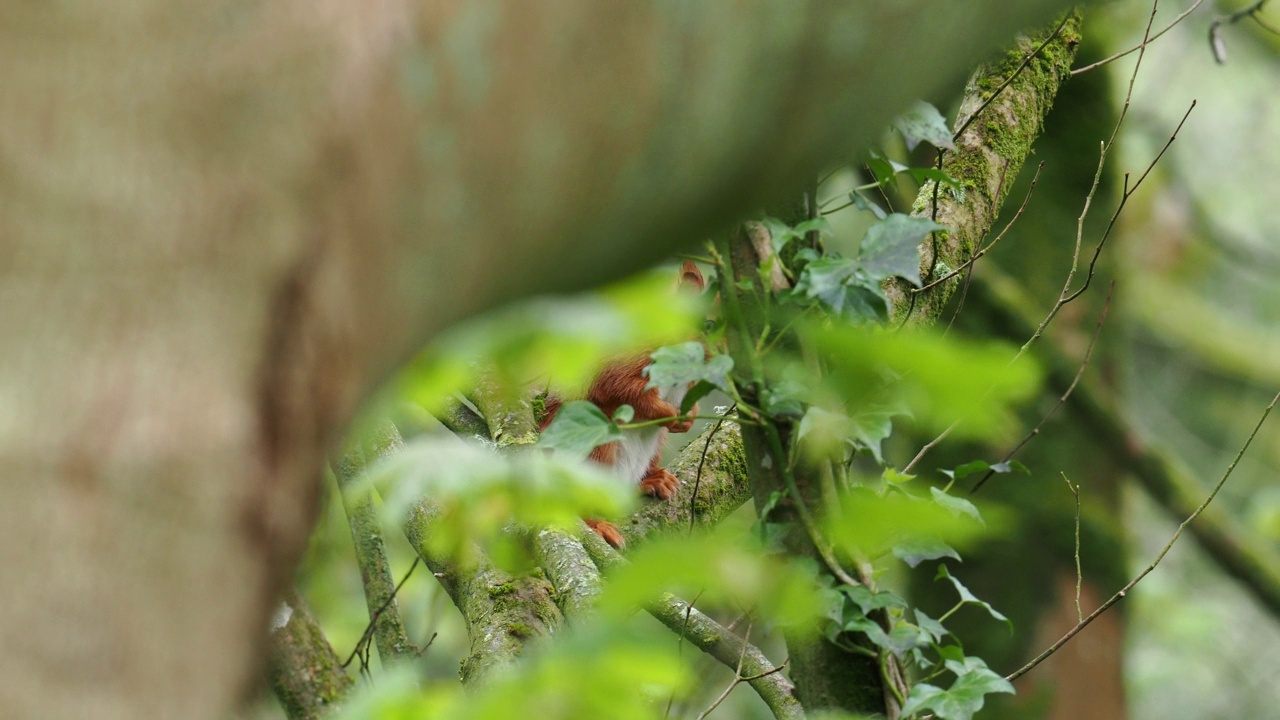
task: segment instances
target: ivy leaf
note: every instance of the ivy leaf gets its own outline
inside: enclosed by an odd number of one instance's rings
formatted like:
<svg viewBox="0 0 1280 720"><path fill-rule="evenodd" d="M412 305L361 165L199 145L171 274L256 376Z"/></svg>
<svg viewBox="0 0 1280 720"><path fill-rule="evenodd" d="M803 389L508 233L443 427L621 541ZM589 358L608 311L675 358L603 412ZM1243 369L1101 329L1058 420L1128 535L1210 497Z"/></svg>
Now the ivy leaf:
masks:
<svg viewBox="0 0 1280 720"><path fill-rule="evenodd" d="M596 405L584 400L580 400L567 403L561 407L552 423L540 435L537 446L543 448L554 449L580 459L585 459L595 447L621 438L621 431Z"/></svg>
<svg viewBox="0 0 1280 720"><path fill-rule="evenodd" d="M645 372L649 379L647 388L663 388L678 387L704 380L718 387L729 387L728 374L733 368L732 358L726 355L713 355L709 360L706 356L706 350L701 342L692 341L684 343L660 348L651 354L653 362L646 367Z"/></svg>
<svg viewBox="0 0 1280 720"><path fill-rule="evenodd" d="M817 299L837 313L841 312L845 303L847 281L857 272L857 264L854 260L837 257L826 257L812 261L806 266L798 287L804 289L808 297Z"/></svg>
<svg viewBox="0 0 1280 720"><path fill-rule="evenodd" d="M933 642L937 643L950 633L941 622L927 615L917 608L913 608L913 612L918 626L932 637Z"/></svg>
<svg viewBox="0 0 1280 720"><path fill-rule="evenodd" d="M680 414L687 414L697 402L716 389L716 385L706 380L700 380L687 392L680 406Z"/></svg>
<svg viewBox="0 0 1280 720"><path fill-rule="evenodd" d="M990 670L980 658L964 657L962 661L948 659L945 663L946 668L957 675L956 681L946 690L923 683L913 687L902 710L904 716L930 709L939 720L970 720L985 705L985 696L994 693L1015 693L1014 688L1007 680Z"/></svg>
<svg viewBox="0 0 1280 720"><path fill-rule="evenodd" d="M922 537L909 537L893 545L892 550L894 556L906 563L909 567L914 568L923 562L945 558L951 558L961 562L961 556L949 545L936 538Z"/></svg>
<svg viewBox="0 0 1280 720"><path fill-rule="evenodd" d="M882 442L892 434L892 418L895 412L885 410L861 412L851 417L850 440L855 448L869 451L875 459L877 463L883 465L884 461L882 455Z"/></svg>
<svg viewBox="0 0 1280 720"><path fill-rule="evenodd" d="M941 185L949 188L953 190L959 190L961 187L960 182L936 167L927 167L923 168L910 168L906 171L917 183L922 185L927 181L931 180Z"/></svg>
<svg viewBox="0 0 1280 720"><path fill-rule="evenodd" d="M1013 624L1009 619L986 602L978 598L958 579L951 575L946 565L940 564L935 579L944 578L948 579L955 588L963 603L979 605L987 611L993 618L1006 624L1012 634Z"/></svg>
<svg viewBox="0 0 1280 720"><path fill-rule="evenodd" d="M878 184L883 187L888 187L897 173L907 170L907 166L892 160L877 151L873 150L864 164L871 173Z"/></svg>
<svg viewBox="0 0 1280 720"><path fill-rule="evenodd" d="M894 276L901 277L917 287L921 287L920 270L921 259L919 245L930 232L948 229L926 218L914 217L900 213L894 213L869 228L862 242L857 264L871 278L879 280Z"/></svg>
<svg viewBox="0 0 1280 720"><path fill-rule="evenodd" d="M872 591L864 585L853 586L843 585L839 589L846 596L859 608L864 615L879 609L893 607L906 607L906 601L891 591Z"/></svg>
<svg viewBox="0 0 1280 720"><path fill-rule="evenodd" d="M816 299L837 314L844 314L856 320L878 322L887 317L887 304L879 285L883 277L870 276L861 269L860 261L836 257L818 258L807 264L796 288L797 292L803 292L806 297Z"/></svg>
<svg viewBox="0 0 1280 720"><path fill-rule="evenodd" d="M956 467L952 470L941 470L941 472L949 478L956 480L961 480L970 475L989 470L992 466L984 461L976 460Z"/></svg>
<svg viewBox="0 0 1280 720"><path fill-rule="evenodd" d="M888 214L878 205L866 199L861 192L855 191L851 191L848 195L856 208L863 211L868 211L874 214L877 220L883 220Z"/></svg>
<svg viewBox="0 0 1280 720"><path fill-rule="evenodd" d="M990 469L997 474L1011 473L1016 472L1028 475L1031 474L1028 467L1016 460L1011 460L1006 462L997 463L990 466Z"/></svg>
<svg viewBox="0 0 1280 720"><path fill-rule="evenodd" d="M921 141L928 142L939 149L956 150L947 121L933 105L923 101L917 101L910 110L897 118L893 124L903 136L909 150L913 150Z"/></svg>
<svg viewBox="0 0 1280 720"><path fill-rule="evenodd" d="M614 424L625 424L630 422L634 417L634 408L628 404L623 404L616 409L611 420Z"/></svg>
<svg viewBox="0 0 1280 720"><path fill-rule="evenodd" d="M932 487L931 493L935 501L955 514L961 514L969 516L979 523L985 525L980 513L975 505L969 500L951 495L938 488Z"/></svg>

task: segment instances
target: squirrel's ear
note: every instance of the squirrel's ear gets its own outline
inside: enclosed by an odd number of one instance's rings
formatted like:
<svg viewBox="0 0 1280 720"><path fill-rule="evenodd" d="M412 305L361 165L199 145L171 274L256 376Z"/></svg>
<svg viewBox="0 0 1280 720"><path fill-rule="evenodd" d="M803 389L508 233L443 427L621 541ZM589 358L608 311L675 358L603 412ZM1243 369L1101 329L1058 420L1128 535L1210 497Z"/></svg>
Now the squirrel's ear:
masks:
<svg viewBox="0 0 1280 720"><path fill-rule="evenodd" d="M699 292L703 291L707 285L704 277L694 262L689 260L684 260L681 267L679 283L682 289L686 288L695 290Z"/></svg>

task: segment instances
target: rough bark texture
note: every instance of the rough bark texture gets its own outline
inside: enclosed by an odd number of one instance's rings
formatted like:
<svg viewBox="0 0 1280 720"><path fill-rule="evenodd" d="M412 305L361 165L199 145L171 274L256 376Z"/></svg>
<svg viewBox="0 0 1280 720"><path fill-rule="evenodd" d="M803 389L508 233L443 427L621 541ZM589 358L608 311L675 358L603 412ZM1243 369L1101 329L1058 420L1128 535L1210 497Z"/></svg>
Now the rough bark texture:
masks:
<svg viewBox="0 0 1280 720"><path fill-rule="evenodd" d="M374 505L372 488L358 488L355 481L366 467L399 445L399 436L394 426L387 425L369 445L350 448L335 465L334 471L351 533L357 562L360 569L370 621L374 623L373 638L382 661L388 664L400 658L413 655L417 649L409 641L401 619L395 595L396 584L387 559L380 521Z"/></svg>
<svg viewBox="0 0 1280 720"><path fill-rule="evenodd" d="M1061 83L1067 80L1079 45L1080 11L1071 11L1060 28L1054 25L1021 40L998 60L983 66L969 79L954 130L964 129L955 140L956 150L944 153L942 170L960 183L962 195L928 182L921 191L913 209L915 215L931 218L952 230L922 245L922 276L926 282L946 275L973 257L992 228L1035 139L1042 133L1044 119L1052 106ZM886 294L895 317L908 316L919 323L932 324L965 275L961 274L922 293L913 293L910 286L899 279L886 284Z"/></svg>
<svg viewBox="0 0 1280 720"><path fill-rule="evenodd" d="M630 547L655 533L667 531L687 531L690 527L701 528L713 526L737 509L750 499L745 460L743 453L741 427L730 418L719 425L712 423L687 444L668 468L681 481L676 495L668 501L645 499L641 508L624 523L617 524Z"/></svg>
<svg viewBox="0 0 1280 720"><path fill-rule="evenodd" d="M55 3L7 3L0 11L0 457L8 474L0 517L0 643L0 705L13 718L225 718L255 681L266 619L310 528L320 467L331 440L369 387L433 333L488 306L535 291L586 286L641 266L809 176L830 151L873 136L908 99L930 93L985 49L1066 4L1060 0L926 4L873 2L613 3L451 0L130 2L123 5L73 0Z"/></svg>
<svg viewBox="0 0 1280 720"><path fill-rule="evenodd" d="M737 670L741 661L741 677L753 678L749 683L779 720L804 717L804 710L797 697L795 685L756 647L748 644L738 635L676 596L666 593L646 606L646 610L662 624L729 668ZM617 551L592 532L585 531L580 534L581 543L597 566L603 571L626 562Z"/></svg>
<svg viewBox="0 0 1280 720"><path fill-rule="evenodd" d="M873 646L866 647L872 656L850 652L819 636L808 633L787 636L787 644L797 696L807 712L830 710L869 714L885 713L887 696ZM791 556L813 560L821 572L828 571L802 520L800 502L811 508L823 508L823 493L810 468L793 470L794 493L785 476L787 459L778 451L788 443L789 425L779 420L775 425L780 438L770 438L768 430L757 425L742 426L742 439L749 483L757 513L768 513L769 521L791 526L782 543ZM761 260L750 237L752 228L742 227L716 247L735 281L750 280L755 290L734 289L722 295L730 352L735 361L736 383L745 401L757 404L763 378L748 375L759 362L753 360L753 338L760 336L765 319L758 313L750 314L743 305L771 290L762 287L759 270Z"/></svg>
<svg viewBox="0 0 1280 720"><path fill-rule="evenodd" d="M335 708L353 688L353 684L302 597L291 588L278 607L272 620L270 661L268 674L273 691L291 720L316 720Z"/></svg>

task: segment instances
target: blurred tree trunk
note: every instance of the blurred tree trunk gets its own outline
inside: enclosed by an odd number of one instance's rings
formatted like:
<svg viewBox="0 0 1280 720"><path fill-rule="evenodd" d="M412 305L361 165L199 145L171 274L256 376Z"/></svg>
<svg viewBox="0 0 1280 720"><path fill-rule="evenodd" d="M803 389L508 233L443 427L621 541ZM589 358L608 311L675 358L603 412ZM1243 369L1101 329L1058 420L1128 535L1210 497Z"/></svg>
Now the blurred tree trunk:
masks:
<svg viewBox="0 0 1280 720"><path fill-rule="evenodd" d="M8 3L0 11L0 447L7 475L0 513L0 637L8 650L0 664L0 706L12 718L224 718L258 682L267 617L311 526L320 466L336 433L369 387L441 327L497 303L535 291L581 287L633 270L790 188L831 153L872 137L903 104L965 74L977 54L1066 4L1060 0L899 5L868 0L834 3L655 3L619 6L582 0L547 3L387 0L369 3L234 0L108 4L74 0L57 3Z"/></svg>

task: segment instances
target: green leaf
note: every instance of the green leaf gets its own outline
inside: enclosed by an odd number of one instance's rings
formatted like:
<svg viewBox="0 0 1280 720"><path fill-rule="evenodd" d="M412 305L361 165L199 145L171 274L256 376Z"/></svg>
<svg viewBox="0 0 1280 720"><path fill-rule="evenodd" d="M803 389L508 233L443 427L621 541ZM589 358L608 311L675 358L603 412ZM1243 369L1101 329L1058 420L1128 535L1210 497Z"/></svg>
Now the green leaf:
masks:
<svg viewBox="0 0 1280 720"><path fill-rule="evenodd" d="M878 151L872 150L865 164L878 184L883 187L889 187L897 173L907 170L907 166L886 157Z"/></svg>
<svg viewBox="0 0 1280 720"><path fill-rule="evenodd" d="M922 431L936 434L949 429L953 436L997 438L1018 428L1011 404L1032 394L1040 376L1034 363L1025 358L1010 364L1016 350L1012 347L966 341L925 332L879 332L842 323L801 322L801 337L827 371L813 395L820 398L824 390L837 397L825 406L838 403L846 407L902 407L909 411Z"/></svg>
<svg viewBox="0 0 1280 720"><path fill-rule="evenodd" d="M680 413L685 414L689 413L697 402L709 394L716 389L716 385L706 380L700 380L687 392L680 406Z"/></svg>
<svg viewBox="0 0 1280 720"><path fill-rule="evenodd" d="M611 420L614 424L625 424L630 422L634 417L634 408L627 404L623 404L616 409Z"/></svg>
<svg viewBox="0 0 1280 720"><path fill-rule="evenodd" d="M941 170L935 167L928 167L924 168L910 168L906 171L917 183L922 185L927 181L931 180L954 191L960 189L960 184L958 180L948 175Z"/></svg>
<svg viewBox="0 0 1280 720"><path fill-rule="evenodd" d="M668 591L687 597L699 597L702 605L753 608L763 616L786 625L811 623L821 611L813 578L801 565L787 562L784 557L764 554L744 544L736 532L720 532L661 537L649 540L628 555L629 562L612 570L598 603L599 611L607 618L620 620L630 617L636 608Z"/></svg>
<svg viewBox="0 0 1280 720"><path fill-rule="evenodd" d="M956 150L947 121L933 105L923 101L917 101L910 110L897 118L893 124L903 136L909 150L913 150L921 141L928 142L939 149Z"/></svg>
<svg viewBox="0 0 1280 720"><path fill-rule="evenodd" d="M921 287L920 268L921 255L919 245L930 232L948 229L930 220L895 212L869 228L863 240L858 258L858 265L869 277L879 280L894 276L901 277L917 287Z"/></svg>
<svg viewBox="0 0 1280 720"><path fill-rule="evenodd" d="M953 496L936 487L932 487L930 490L935 501L955 514L960 515L960 514L969 516L979 523L984 524L982 517L976 506L971 502L963 498Z"/></svg>
<svg viewBox="0 0 1280 720"><path fill-rule="evenodd" d="M961 480L970 475L980 472L985 472L992 467L984 461L976 460L959 466L952 470L942 470L943 474L950 478L957 480Z"/></svg>
<svg viewBox="0 0 1280 720"><path fill-rule="evenodd" d="M945 661L946 668L957 675L956 681L946 690L924 683L913 686L902 711L904 717L930 709L939 720L971 720L975 714L983 708L986 695L994 693L1015 693L1014 688L1007 680L990 670L980 658L964 657L962 662L949 659Z"/></svg>
<svg viewBox="0 0 1280 720"><path fill-rule="evenodd" d="M849 196L855 207L860 210L870 212L879 220L883 220L888 214L878 205L866 199L860 192L855 190L850 192Z"/></svg>
<svg viewBox="0 0 1280 720"><path fill-rule="evenodd" d="M924 537L909 537L898 542L891 548L894 556L906 563L910 568L915 568L922 562L944 558L950 558L960 561L961 557L950 545L936 538Z"/></svg>
<svg viewBox="0 0 1280 720"><path fill-rule="evenodd" d="M823 257L807 263L795 290L817 300L837 314L844 314L856 320L878 322L887 317L887 304L879 285L881 278L875 278L863 272L858 261L837 257Z"/></svg>
<svg viewBox="0 0 1280 720"><path fill-rule="evenodd" d="M564 404L557 413L555 418L538 439L537 446L542 448L553 449L579 459L585 459L595 447L621 438L621 431L598 407L587 401L579 400Z"/></svg>
<svg viewBox="0 0 1280 720"><path fill-rule="evenodd" d="M652 362L644 370L649 380L646 388L669 388L685 386L700 381L706 381L718 387L725 388L729 386L728 373L732 371L733 359L726 355L714 355L707 359L704 345L696 340L684 343L660 348L652 353Z"/></svg>
<svg viewBox="0 0 1280 720"><path fill-rule="evenodd" d="M977 605L985 609L993 618L1006 624L1012 634L1013 624L1009 619L986 602L976 597L961 581L950 574L949 570L945 564L940 564L935 579L945 578L949 580L955 588L963 603Z"/></svg>
<svg viewBox="0 0 1280 720"><path fill-rule="evenodd" d="M1020 462L1015 460L1011 460L1006 462L997 463L990 466L991 470L998 474L1018 472L1023 474L1030 475L1030 469Z"/></svg>
<svg viewBox="0 0 1280 720"><path fill-rule="evenodd" d="M873 591L864 585L853 586L841 585L839 589L846 596L860 609L862 614L866 615L876 610L886 608L895 607L906 608L906 601L893 592L884 590Z"/></svg>
<svg viewBox="0 0 1280 720"><path fill-rule="evenodd" d="M919 627L930 635L935 643L939 642L950 633L942 623L934 619L927 615L918 608L911 608Z"/></svg>
<svg viewBox="0 0 1280 720"><path fill-rule="evenodd" d="M886 466L882 472L882 480L891 485L901 485L915 479L917 476L910 474L900 472L895 468Z"/></svg>

